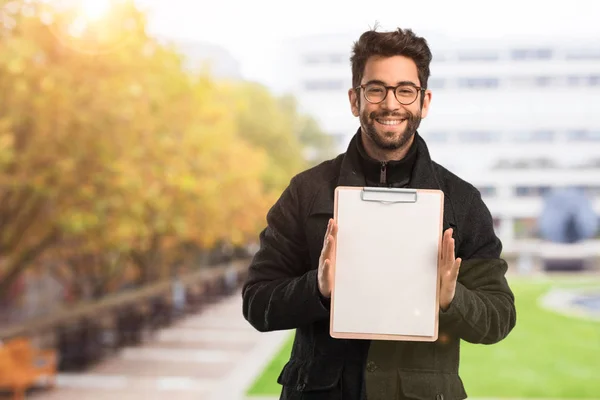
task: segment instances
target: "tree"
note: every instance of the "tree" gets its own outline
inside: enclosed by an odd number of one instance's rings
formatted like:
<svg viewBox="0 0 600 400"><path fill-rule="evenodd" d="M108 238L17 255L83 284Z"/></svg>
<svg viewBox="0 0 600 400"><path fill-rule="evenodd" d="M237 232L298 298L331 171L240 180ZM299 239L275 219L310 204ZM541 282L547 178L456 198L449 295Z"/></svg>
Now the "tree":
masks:
<svg viewBox="0 0 600 400"><path fill-rule="evenodd" d="M95 298L118 285L125 274L139 277L141 283L168 277L183 245L206 249L222 241L241 246L254 238L263 225L265 213L292 176L304 167L303 143L316 143L320 140L315 125L258 84L218 84L208 75L186 72L181 54L145 34L145 17L129 2L118 2L101 23L81 23L74 10L53 8L59 3L35 2L3 1L0 28L0 91L7 94L0 109L0 275L0 293L4 293L18 275L37 260L50 261L54 258L64 261L59 275L76 284L78 293L88 286Z"/></svg>
<svg viewBox="0 0 600 400"><path fill-rule="evenodd" d="M323 131L314 117L301 113L297 101L293 96L288 94L281 97L279 101L285 112L293 122L294 132L303 149L303 155L309 165L314 165L331 158L335 156L335 144L331 136L327 134Z"/></svg>
<svg viewBox="0 0 600 400"><path fill-rule="evenodd" d="M267 170L263 178L268 191L279 191L286 186L291 176L301 171L306 165L303 156L303 149L295 132L294 115L289 114L279 101L263 86L251 82L244 82L233 87L231 96L236 99L237 125L239 136L253 146L263 149L269 158Z"/></svg>

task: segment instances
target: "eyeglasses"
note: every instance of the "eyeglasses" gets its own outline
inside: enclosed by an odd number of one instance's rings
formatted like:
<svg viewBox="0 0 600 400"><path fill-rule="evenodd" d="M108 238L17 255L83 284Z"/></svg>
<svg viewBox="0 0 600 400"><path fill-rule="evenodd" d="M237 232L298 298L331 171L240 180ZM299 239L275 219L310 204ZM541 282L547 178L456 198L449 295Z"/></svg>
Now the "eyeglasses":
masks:
<svg viewBox="0 0 600 400"><path fill-rule="evenodd" d="M410 84L403 84L396 86L388 86L377 83L370 83L365 85L361 85L355 88L357 90L362 88L365 98L369 103L376 104L383 102L386 98L389 90L393 90L396 100L403 105L410 105L417 99L419 92L425 91L427 89Z"/></svg>

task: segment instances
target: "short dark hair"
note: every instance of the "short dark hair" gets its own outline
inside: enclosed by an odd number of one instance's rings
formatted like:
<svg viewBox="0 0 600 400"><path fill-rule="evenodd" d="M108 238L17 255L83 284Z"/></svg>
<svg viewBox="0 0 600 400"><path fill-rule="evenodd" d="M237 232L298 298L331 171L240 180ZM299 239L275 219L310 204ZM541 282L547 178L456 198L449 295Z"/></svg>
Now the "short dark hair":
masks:
<svg viewBox="0 0 600 400"><path fill-rule="evenodd" d="M430 64L433 57L427 42L424 38L416 36L412 30L398 28L397 30L388 32L377 32L375 28L363 33L353 46L353 52L350 59L352 67L352 84L354 88L360 85L364 72L365 67L368 59L373 56L377 56L390 57L399 55L411 58L416 64L421 87L426 88L430 72Z"/></svg>

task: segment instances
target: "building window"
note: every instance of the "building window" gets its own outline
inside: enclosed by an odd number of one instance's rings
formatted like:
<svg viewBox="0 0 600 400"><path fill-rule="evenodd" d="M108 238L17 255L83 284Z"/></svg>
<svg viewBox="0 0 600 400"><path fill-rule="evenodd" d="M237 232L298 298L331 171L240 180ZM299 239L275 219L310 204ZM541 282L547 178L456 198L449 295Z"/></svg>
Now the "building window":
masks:
<svg viewBox="0 0 600 400"><path fill-rule="evenodd" d="M442 89L445 87L446 83L445 79L439 78L428 79L428 88L431 89Z"/></svg>
<svg viewBox="0 0 600 400"><path fill-rule="evenodd" d="M497 88L499 85L499 78L491 78L484 77L480 78L459 78L459 87L464 88Z"/></svg>
<svg viewBox="0 0 600 400"><path fill-rule="evenodd" d="M567 77L567 82L568 86L579 86L583 84L583 77L579 76L571 76Z"/></svg>
<svg viewBox="0 0 600 400"><path fill-rule="evenodd" d="M600 75L592 75L588 76L568 76L567 81L569 86L600 86Z"/></svg>
<svg viewBox="0 0 600 400"><path fill-rule="evenodd" d="M481 61L486 62L497 61L499 58L499 54L492 52L460 52L458 55L458 60L468 62L477 62Z"/></svg>
<svg viewBox="0 0 600 400"><path fill-rule="evenodd" d="M517 197L539 197L544 196L550 192L551 188L548 186L517 186L515 189L515 193Z"/></svg>
<svg viewBox="0 0 600 400"><path fill-rule="evenodd" d="M584 164L586 169L587 168L596 169L600 169L600 158L596 158L590 160Z"/></svg>
<svg viewBox="0 0 600 400"><path fill-rule="evenodd" d="M518 132L514 134L515 141L526 142L551 142L555 140L556 132L548 130L535 130L537 131L532 131Z"/></svg>
<svg viewBox="0 0 600 400"><path fill-rule="evenodd" d="M553 80L553 78L552 77L544 76L537 76L539 77L535 77L535 86L542 87L546 87L551 85Z"/></svg>
<svg viewBox="0 0 600 400"><path fill-rule="evenodd" d="M479 192L480 192L482 197L492 197L496 196L496 188L493 186L480 186L482 187L478 187Z"/></svg>
<svg viewBox="0 0 600 400"><path fill-rule="evenodd" d="M340 80L313 80L304 82L304 86L305 90L310 91L335 91L344 89L344 81Z"/></svg>
<svg viewBox="0 0 600 400"><path fill-rule="evenodd" d="M600 141L600 130L595 130L591 131L581 129L583 130L573 130L567 132L567 140L577 142L592 142Z"/></svg>
<svg viewBox="0 0 600 400"><path fill-rule="evenodd" d="M462 142L481 143L487 143L499 141L501 136L499 132L489 131L464 131L458 133L459 140Z"/></svg>
<svg viewBox="0 0 600 400"><path fill-rule="evenodd" d="M511 51L511 58L514 60L547 60L551 59L553 55L553 50L546 48L542 48L538 49L515 49Z"/></svg>
<svg viewBox="0 0 600 400"><path fill-rule="evenodd" d="M542 87L554 87L561 86L565 84L565 78L557 76L515 76L510 78L510 85L519 88Z"/></svg>
<svg viewBox="0 0 600 400"><path fill-rule="evenodd" d="M566 60L600 60L600 48L589 48L587 49L576 49L567 51L566 56Z"/></svg>
<svg viewBox="0 0 600 400"><path fill-rule="evenodd" d="M304 56L304 63L307 64L317 64L321 62L321 57L318 55L313 54L309 54Z"/></svg>
<svg viewBox="0 0 600 400"><path fill-rule="evenodd" d="M600 86L600 75L591 75L593 76L589 76L587 80L588 82L586 83L590 86Z"/></svg>
<svg viewBox="0 0 600 400"><path fill-rule="evenodd" d="M438 131L432 131L434 132L430 132L425 135L426 139L428 142L437 143L444 143L448 141L448 132Z"/></svg>
<svg viewBox="0 0 600 400"><path fill-rule="evenodd" d="M340 64L344 63L347 59L345 55L341 54L330 54L329 57L329 62L332 64Z"/></svg>

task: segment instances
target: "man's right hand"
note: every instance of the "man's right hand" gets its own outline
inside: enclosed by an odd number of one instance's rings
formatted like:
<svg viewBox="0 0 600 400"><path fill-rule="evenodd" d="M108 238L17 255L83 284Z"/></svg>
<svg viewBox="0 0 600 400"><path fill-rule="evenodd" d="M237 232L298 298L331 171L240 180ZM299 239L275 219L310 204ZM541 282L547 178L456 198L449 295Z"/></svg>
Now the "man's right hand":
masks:
<svg viewBox="0 0 600 400"><path fill-rule="evenodd" d="M326 298L330 298L332 289L334 276L333 271L335 262L334 255L335 244L337 237L337 224L334 219L330 219L324 239L324 242L321 254L319 259L318 274L318 285L321 295Z"/></svg>

